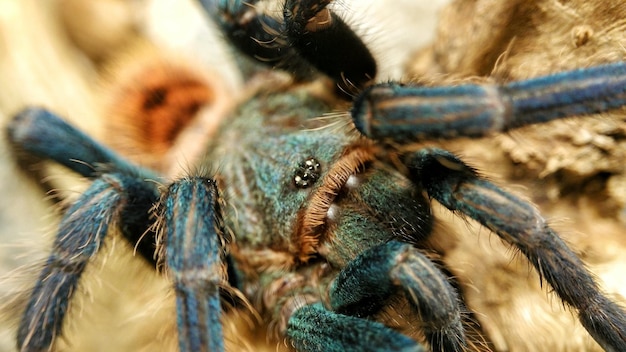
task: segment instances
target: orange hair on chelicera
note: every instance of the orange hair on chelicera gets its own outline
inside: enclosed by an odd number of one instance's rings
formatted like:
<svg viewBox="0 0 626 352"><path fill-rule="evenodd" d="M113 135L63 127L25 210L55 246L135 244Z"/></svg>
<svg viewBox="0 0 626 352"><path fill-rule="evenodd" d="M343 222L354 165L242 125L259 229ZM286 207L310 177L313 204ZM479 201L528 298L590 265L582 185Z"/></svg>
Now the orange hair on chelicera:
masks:
<svg viewBox="0 0 626 352"><path fill-rule="evenodd" d="M362 172L366 165L375 160L375 147L368 141L364 139L346 148L339 159L334 162L325 177L321 180L320 184L311 194L307 202L307 206L299 211L292 240L293 247L292 251L301 262L306 262L317 250L320 243L332 235L325 227L327 223L327 212L350 176Z"/></svg>

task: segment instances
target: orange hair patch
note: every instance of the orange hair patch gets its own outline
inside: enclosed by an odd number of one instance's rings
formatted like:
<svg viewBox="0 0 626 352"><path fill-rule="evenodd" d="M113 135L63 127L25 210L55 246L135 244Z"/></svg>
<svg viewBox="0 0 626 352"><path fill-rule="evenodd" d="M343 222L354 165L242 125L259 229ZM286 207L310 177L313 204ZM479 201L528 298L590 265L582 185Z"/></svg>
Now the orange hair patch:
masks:
<svg viewBox="0 0 626 352"><path fill-rule="evenodd" d="M363 171L368 163L374 161L375 157L374 146L365 139L358 143L347 147L340 158L335 162L322 180L319 187L309 196L308 205L299 211L295 230L292 240L294 250L301 262L306 262L317 250L323 235L328 233L327 222L327 213L337 196L351 176Z"/></svg>
<svg viewBox="0 0 626 352"><path fill-rule="evenodd" d="M105 120L113 147L138 162L150 167L159 168L159 161L174 145L179 134L195 119L202 108L213 103L216 98L216 92L203 76L183 63L152 56L146 60L138 59L127 60L131 63L117 70L114 74L105 108Z"/></svg>

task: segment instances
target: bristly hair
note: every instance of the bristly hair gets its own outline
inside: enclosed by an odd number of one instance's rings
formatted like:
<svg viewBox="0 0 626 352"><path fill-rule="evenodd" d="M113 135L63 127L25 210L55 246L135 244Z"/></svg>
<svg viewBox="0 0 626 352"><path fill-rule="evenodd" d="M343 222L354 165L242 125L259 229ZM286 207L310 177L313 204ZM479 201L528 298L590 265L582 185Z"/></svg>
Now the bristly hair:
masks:
<svg viewBox="0 0 626 352"><path fill-rule="evenodd" d="M354 145L352 148L347 148L342 155L331 167L326 176L321 181L317 187L309 196L308 206L299 212L296 223L296 230L293 235L292 240L292 252L296 254L300 261L306 262L310 256L317 252L317 248L324 235L329 236L328 229L324 228L326 224L327 213L335 198L350 176L363 169L367 163L374 161L375 157L374 146L366 140L362 140L362 143Z"/></svg>

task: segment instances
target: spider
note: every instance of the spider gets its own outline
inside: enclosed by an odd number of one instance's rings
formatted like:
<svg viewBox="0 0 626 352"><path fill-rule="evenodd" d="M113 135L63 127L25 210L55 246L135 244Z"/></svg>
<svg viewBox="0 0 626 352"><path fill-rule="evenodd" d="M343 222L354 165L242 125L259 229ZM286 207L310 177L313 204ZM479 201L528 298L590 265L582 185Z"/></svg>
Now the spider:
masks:
<svg viewBox="0 0 626 352"><path fill-rule="evenodd" d="M626 312L602 293L584 265L549 226L534 207L492 183L452 153L436 148L413 149L409 144L427 139L478 136L563 117L602 111L624 106L626 64L620 63L567 72L506 85L472 84L443 87L406 86L395 82L373 84L377 65L362 40L327 6L331 0L286 1L282 21L257 11L256 2L201 0L201 4L229 40L246 57L240 57L241 70L251 75L262 75L267 65L290 73L294 80L287 83L271 80L248 99L240 103L208 141L199 171L216 164L217 173L197 172L165 184L159 171L132 164L43 108L29 108L16 115L7 132L17 152L52 160L94 181L64 215L50 255L30 295L18 329L17 344L21 351L49 350L61 334L64 318L85 268L101 247L110 230L116 227L145 261L169 274L176 297L179 347L181 351L224 350L222 311L252 306L297 351L406 350L462 351L471 347L462 299L445 271L424 250L435 223L430 204L432 198L452 211L474 219L522 252L564 303L576 311L582 324L602 347L610 351L626 350ZM415 323L425 337L422 343L377 320L386 308L400 301L405 302L407 323ZM140 105L146 110L158 109L170 94L156 88ZM350 112L319 119L330 111Z"/></svg>

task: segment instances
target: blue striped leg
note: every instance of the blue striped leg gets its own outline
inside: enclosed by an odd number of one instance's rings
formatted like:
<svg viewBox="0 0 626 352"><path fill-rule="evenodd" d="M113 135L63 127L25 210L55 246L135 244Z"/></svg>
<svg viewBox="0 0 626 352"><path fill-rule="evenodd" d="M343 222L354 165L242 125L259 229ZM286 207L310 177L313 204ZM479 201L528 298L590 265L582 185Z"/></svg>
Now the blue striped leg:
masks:
<svg viewBox="0 0 626 352"><path fill-rule="evenodd" d="M618 62L612 64L564 72L548 76L503 85L487 84L472 84L444 87L403 86L395 83L380 84L367 89L356 99L351 113L357 129L367 136L377 140L392 140L399 143L431 139L464 136L476 137L521 126L544 122L564 117L603 112L626 105L626 63Z"/></svg>
<svg viewBox="0 0 626 352"><path fill-rule="evenodd" d="M504 240L518 249L525 255L543 278L549 283L560 298L578 311L579 319L595 340L607 351L626 351L626 311L602 294L592 275L586 270L584 264L549 226L534 207L479 176L475 171L449 152L439 149L433 148L421 150L407 156L405 161L413 181L422 185L429 195L451 210L460 212L474 219L497 234Z"/></svg>
<svg viewBox="0 0 626 352"><path fill-rule="evenodd" d="M223 261L225 241L217 188L213 180L197 177L180 180L172 184L167 191L161 205L164 219L165 251L166 264L173 279L176 297L180 352L224 351L222 328L220 320L221 312L219 287L226 282L226 269Z"/></svg>
<svg viewBox="0 0 626 352"><path fill-rule="evenodd" d="M331 286L330 295L331 311L318 306L306 306L296 311L290 319L287 333L297 349L305 351L331 350L378 351L402 350L421 351L425 349L405 336L381 324L365 319L379 311L396 292L403 292L423 323L423 330L433 351L462 351L467 347L457 294L444 275L434 265L430 260L409 244L393 241L373 247L362 253L345 267Z"/></svg>
<svg viewBox="0 0 626 352"><path fill-rule="evenodd" d="M101 247L111 224L115 224L121 213L125 211L133 190L143 189L146 193L153 193L152 188L142 181L120 174L107 174L94 181L87 191L76 201L62 219L51 253L31 294L18 329L18 348L24 352L50 350L57 336L61 334L64 318L73 295L76 291L81 276L85 268Z"/></svg>
<svg viewBox="0 0 626 352"><path fill-rule="evenodd" d="M82 176L94 179L106 172L122 175L138 180L159 180L158 175L148 170L132 164L104 146L98 143L86 134L70 125L58 116L51 112L41 108L32 107L24 110L16 115L7 126L8 139L12 144L17 153L24 153L44 159L53 161L68 168ZM117 221L122 233L131 244L150 264L155 264L155 248L154 233L146 232L152 223L150 209L158 201L159 195L157 189L150 183L135 182L132 186L127 184L129 195L120 217Z"/></svg>
<svg viewBox="0 0 626 352"><path fill-rule="evenodd" d="M99 176L102 172L109 171L145 179L157 179L157 175L145 169L140 168L123 159L114 152L95 141L86 134L70 125L54 113L42 108L30 107L17 114L6 127L9 139L18 152L24 152L45 159L54 161L85 177L93 178Z"/></svg>
<svg viewBox="0 0 626 352"><path fill-rule="evenodd" d="M16 115L7 127L8 139L17 151L59 163L79 174L95 180L85 193L73 204L63 217L49 257L31 294L18 329L18 346L23 351L36 351L49 350L62 329L63 320L82 273L91 258L96 255L111 225L118 226L128 238L137 239L148 229L151 206L158 198L158 194L152 183L145 182L144 178L157 178L151 172L134 166L99 144L52 113L40 108L29 108ZM139 247L145 258L152 258L154 254L153 242Z"/></svg>

